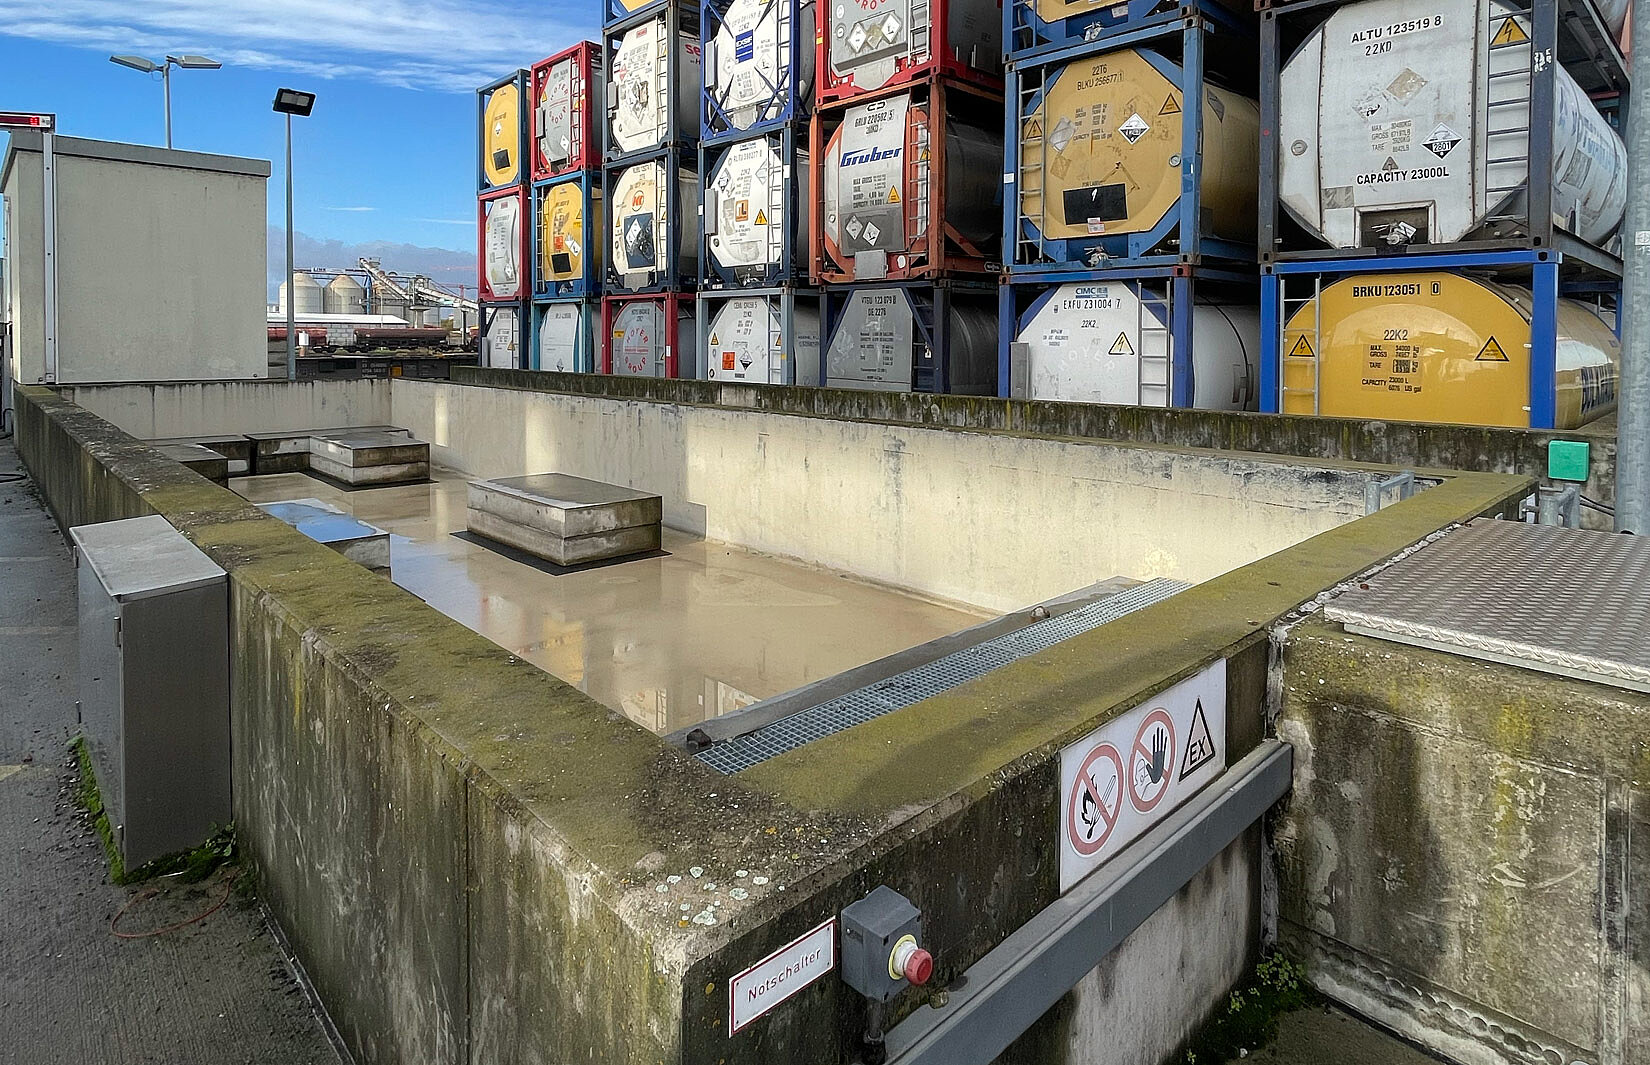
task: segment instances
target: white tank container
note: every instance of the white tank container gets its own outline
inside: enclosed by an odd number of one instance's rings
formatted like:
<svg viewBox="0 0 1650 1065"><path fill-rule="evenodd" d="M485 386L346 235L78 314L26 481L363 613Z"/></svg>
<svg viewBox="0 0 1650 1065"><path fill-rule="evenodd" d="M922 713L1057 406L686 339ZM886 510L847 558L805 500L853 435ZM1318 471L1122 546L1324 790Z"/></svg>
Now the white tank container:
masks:
<svg viewBox="0 0 1650 1065"><path fill-rule="evenodd" d="M608 106L611 148L621 154L640 151L663 144L672 129L672 107L679 130L690 131L693 138L699 136L698 102L701 89L700 46L697 37L680 32L672 43L665 14L635 27L624 33L609 69Z"/></svg>
<svg viewBox="0 0 1650 1065"><path fill-rule="evenodd" d="M293 307L296 314L301 315L323 313L323 298L321 288L309 274L299 271L294 274L292 279L293 291ZM287 308L288 292L286 282L282 282L278 291L278 308L283 314Z"/></svg>
<svg viewBox="0 0 1650 1065"><path fill-rule="evenodd" d="M684 278L692 279L697 267L698 214L691 206L697 201L697 177L691 170L681 169L672 177L663 162L649 159L619 172L610 201L611 267L620 274L622 287L635 289L649 284L651 275L666 271L673 253ZM671 179L677 182L676 217L669 215L668 191Z"/></svg>
<svg viewBox="0 0 1650 1065"><path fill-rule="evenodd" d="M837 79L851 78L858 89L865 92L886 85L905 68L926 62L936 54L950 53L964 64L990 70L1000 69L1002 21L1001 5L995 0L830 0L827 30L829 37L828 60ZM933 12L945 4L949 21L949 40L935 42Z"/></svg>
<svg viewBox="0 0 1650 1065"><path fill-rule="evenodd" d="M952 299L944 323L936 323L943 351L936 351L923 340L912 289L892 286L855 288L848 299L825 356L826 387L914 392L919 384L930 387L938 359L947 358L951 394L992 395L997 391L997 322L991 299Z"/></svg>
<svg viewBox="0 0 1650 1065"><path fill-rule="evenodd" d="M769 276L776 267L784 266L787 227L792 224L790 212L797 211L798 234L792 253L799 261L808 245L808 154L799 150L795 159L781 159L782 142L777 136L755 138L735 144L714 164L705 195L706 241L712 262L737 276ZM792 203L788 188L794 172L799 182L799 201Z"/></svg>
<svg viewBox="0 0 1650 1065"><path fill-rule="evenodd" d="M722 382L787 383L784 363L782 358L784 333L778 297L748 296L724 300L709 324L706 378ZM819 382L820 322L817 306L798 302L793 311L795 378L797 383L810 384Z"/></svg>
<svg viewBox="0 0 1650 1065"><path fill-rule="evenodd" d="M1282 70L1279 120L1280 200L1307 230L1335 248L1432 244L1509 234L1525 214L1532 58L1530 25L1497 0L1479 0L1422 8L1412 0L1364 0L1338 9L1304 41ZM1553 211L1566 230L1601 245L1615 232L1623 216L1626 197L1625 146L1568 74L1554 67L1557 112L1554 132Z"/></svg>
<svg viewBox="0 0 1650 1065"><path fill-rule="evenodd" d="M824 242L827 255L844 269L853 265L855 276L878 277L884 256L889 275L896 277L925 246L930 227L930 131L927 108L903 94L849 107L827 145L823 170ZM946 222L971 241L995 249L1000 243L1002 220L997 204L1003 149L1000 129L991 131L968 126L953 114L946 123ZM857 258L868 255L873 264L867 272Z"/></svg>
<svg viewBox="0 0 1650 1065"><path fill-rule="evenodd" d="M1168 302L1147 290L1143 300L1139 281L1064 284L1043 295L1023 316L1015 341L1024 348L1026 396L1034 399L1166 407L1171 403L1170 376L1174 348ZM1217 410L1254 410L1261 326L1256 307L1196 301L1191 312L1195 408Z"/></svg>
<svg viewBox="0 0 1650 1065"><path fill-rule="evenodd" d="M628 300L616 310L613 319L611 343L611 370L617 376L666 377L673 345L679 376L692 376L687 370L697 364L694 354L696 343L691 301L662 297L655 299Z"/></svg>
<svg viewBox="0 0 1650 1065"><path fill-rule="evenodd" d="M705 95L725 113L735 129L748 129L755 123L781 117L794 79L794 93L805 107L811 102L814 82L816 11L813 0L732 0L704 58ZM800 62L797 70L789 69L794 40Z"/></svg>
<svg viewBox="0 0 1650 1065"><path fill-rule="evenodd" d="M587 95L581 99L581 93L594 92L584 87L580 53L575 53L552 65L545 78L535 105L534 119L535 135L539 151L554 173L564 169L575 159L583 158L586 146L580 143L587 127L582 110L593 105Z"/></svg>
<svg viewBox="0 0 1650 1065"><path fill-rule="evenodd" d="M523 276L521 257L523 221L519 196L509 195L484 202L486 215L483 246L484 250L483 270L493 299L508 300L520 298L522 294Z"/></svg>
<svg viewBox="0 0 1650 1065"><path fill-rule="evenodd" d="M365 288L349 274L339 274L328 283L322 293L324 313L359 315L367 313Z"/></svg>
<svg viewBox="0 0 1650 1065"><path fill-rule="evenodd" d="M540 370L560 372L579 372L587 363L587 353L591 350L590 316L585 305L578 303L553 303L545 305L539 324L538 343L538 366Z"/></svg>
<svg viewBox="0 0 1650 1065"><path fill-rule="evenodd" d="M520 353L521 325L517 308L499 308L491 313L487 329L481 339L480 349L481 365L491 368L516 369L521 367Z"/></svg>

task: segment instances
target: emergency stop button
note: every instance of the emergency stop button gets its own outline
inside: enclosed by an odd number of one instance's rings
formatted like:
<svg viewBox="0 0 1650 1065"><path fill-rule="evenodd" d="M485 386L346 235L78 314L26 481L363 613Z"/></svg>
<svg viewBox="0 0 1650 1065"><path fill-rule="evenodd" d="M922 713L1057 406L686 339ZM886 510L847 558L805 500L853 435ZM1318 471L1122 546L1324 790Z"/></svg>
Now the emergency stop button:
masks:
<svg viewBox="0 0 1650 1065"><path fill-rule="evenodd" d="M889 972L891 977L897 980L904 979L914 986L922 986L931 978L933 969L933 960L930 953L918 945L914 936L908 934L899 940L889 958Z"/></svg>
<svg viewBox="0 0 1650 1065"><path fill-rule="evenodd" d="M933 977L934 962L930 953L921 947L921 912L903 895L884 885L844 909L841 914L841 971L844 982L875 1002L886 1002L909 987L923 985Z"/></svg>

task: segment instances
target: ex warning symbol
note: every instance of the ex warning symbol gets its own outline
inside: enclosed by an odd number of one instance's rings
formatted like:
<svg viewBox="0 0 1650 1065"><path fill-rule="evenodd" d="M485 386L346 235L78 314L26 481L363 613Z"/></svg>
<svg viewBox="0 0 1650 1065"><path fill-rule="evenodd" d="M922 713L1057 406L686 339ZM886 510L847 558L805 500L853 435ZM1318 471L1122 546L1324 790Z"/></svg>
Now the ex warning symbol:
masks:
<svg viewBox="0 0 1650 1065"><path fill-rule="evenodd" d="M1315 357L1315 352L1309 340L1306 336L1303 335L1298 337L1295 343L1289 353L1290 357L1304 357L1308 358Z"/></svg>
<svg viewBox="0 0 1650 1065"><path fill-rule="evenodd" d="M1217 750L1208 726L1202 701L1197 699L1186 747L1185 756L1178 778L1181 782L1215 758Z"/></svg>
<svg viewBox="0 0 1650 1065"><path fill-rule="evenodd" d="M888 203L893 204L898 204L900 201L900 197L897 188L890 188L888 199Z"/></svg>
<svg viewBox="0 0 1650 1065"><path fill-rule="evenodd" d="M1159 112L1159 115L1168 115L1181 113L1182 109L1179 103L1171 93L1166 99L1162 107Z"/></svg>
<svg viewBox="0 0 1650 1065"><path fill-rule="evenodd" d="M1530 42L1530 37L1526 30L1512 17L1507 17L1497 26L1491 41L1491 48Z"/></svg>
<svg viewBox="0 0 1650 1065"><path fill-rule="evenodd" d="M1110 348L1108 354L1115 356L1132 356L1135 352L1125 332L1120 332L1118 336Z"/></svg>
<svg viewBox="0 0 1650 1065"><path fill-rule="evenodd" d="M1508 362L1509 358L1497 340L1492 335L1476 357L1475 361Z"/></svg>

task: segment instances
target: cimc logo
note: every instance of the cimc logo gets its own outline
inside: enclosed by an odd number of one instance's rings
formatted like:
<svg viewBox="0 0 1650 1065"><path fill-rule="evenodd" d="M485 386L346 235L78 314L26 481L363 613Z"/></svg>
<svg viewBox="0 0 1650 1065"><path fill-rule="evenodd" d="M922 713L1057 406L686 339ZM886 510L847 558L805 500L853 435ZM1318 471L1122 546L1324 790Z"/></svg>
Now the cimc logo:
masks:
<svg viewBox="0 0 1650 1065"><path fill-rule="evenodd" d="M865 151L851 152L845 153L841 158L841 166L846 167L899 157L901 148L896 146L885 150L875 147Z"/></svg>

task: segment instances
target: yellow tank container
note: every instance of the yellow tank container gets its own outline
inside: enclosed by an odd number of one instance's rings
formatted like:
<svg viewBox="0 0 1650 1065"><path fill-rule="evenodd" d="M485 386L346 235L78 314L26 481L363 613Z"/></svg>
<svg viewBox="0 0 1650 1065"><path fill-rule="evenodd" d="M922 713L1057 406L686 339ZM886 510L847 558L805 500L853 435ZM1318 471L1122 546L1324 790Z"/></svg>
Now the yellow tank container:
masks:
<svg viewBox="0 0 1650 1065"><path fill-rule="evenodd" d="M491 186L504 187L514 184L519 180L521 157L521 99L519 89L513 81L500 86L490 94L484 113L484 141L483 162L484 172Z"/></svg>
<svg viewBox="0 0 1650 1065"><path fill-rule="evenodd" d="M1154 53L1127 49L1071 61L1055 74L1034 110L1021 121L1020 209L1045 238L1058 239L1143 232L1151 230L1180 199L1182 184L1182 156L1185 99L1166 71L1178 74L1178 66ZM1204 87L1201 203L1214 235L1235 240L1253 240L1256 232L1258 181L1259 111L1257 102L1213 86Z"/></svg>
<svg viewBox="0 0 1650 1065"><path fill-rule="evenodd" d="M1448 272L1354 274L1324 288L1317 299L1307 301L1286 321L1282 341L1283 413L1333 416L1383 420L1528 428L1532 297L1529 290ZM1611 328L1583 304L1560 299L1557 316L1556 427L1573 429L1614 409L1621 348Z"/></svg>
<svg viewBox="0 0 1650 1065"><path fill-rule="evenodd" d="M603 240L587 241L587 233L603 233L600 215L601 191L593 188L591 211L598 216L585 223L586 206L581 182L569 181L549 187L544 191L539 216L539 277L558 282L570 282L601 277Z"/></svg>

